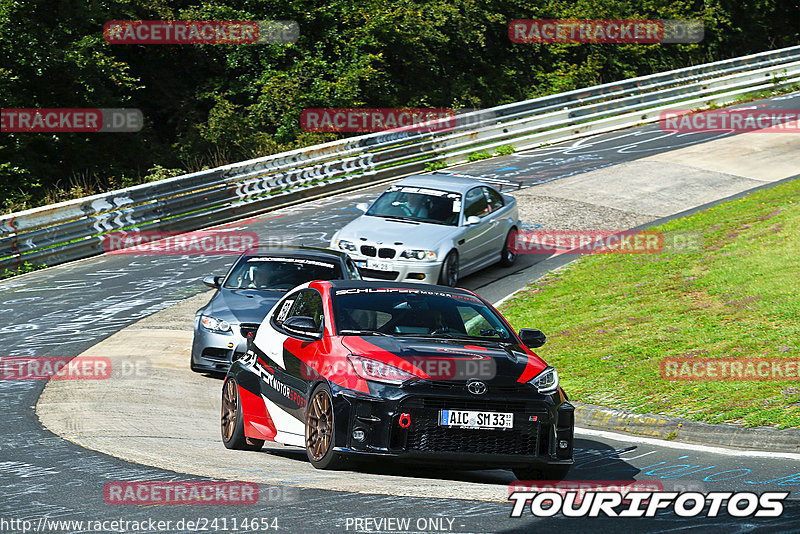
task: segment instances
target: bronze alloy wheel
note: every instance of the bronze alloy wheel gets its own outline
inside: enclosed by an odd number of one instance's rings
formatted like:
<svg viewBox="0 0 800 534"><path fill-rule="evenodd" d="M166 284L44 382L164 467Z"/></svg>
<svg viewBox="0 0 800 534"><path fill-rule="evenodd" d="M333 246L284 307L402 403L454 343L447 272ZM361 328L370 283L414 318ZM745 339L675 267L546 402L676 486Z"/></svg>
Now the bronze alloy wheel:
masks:
<svg viewBox="0 0 800 534"><path fill-rule="evenodd" d="M228 379L225 384L223 396L221 420L223 439L227 442L232 440L236 427L238 411L238 395L236 383L233 379Z"/></svg>
<svg viewBox="0 0 800 534"><path fill-rule="evenodd" d="M311 400L307 414L306 437L306 446L309 457L314 462L321 462L331 447L331 442L333 431L333 409L330 395L326 389L319 388L315 393Z"/></svg>

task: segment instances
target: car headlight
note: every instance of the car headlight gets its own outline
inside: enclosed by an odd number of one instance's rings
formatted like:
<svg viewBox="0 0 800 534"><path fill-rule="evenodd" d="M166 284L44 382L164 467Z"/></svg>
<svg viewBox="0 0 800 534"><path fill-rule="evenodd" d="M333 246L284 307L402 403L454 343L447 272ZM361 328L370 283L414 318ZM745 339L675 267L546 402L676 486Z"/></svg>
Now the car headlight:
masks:
<svg viewBox="0 0 800 534"><path fill-rule="evenodd" d="M231 331L231 325L227 321L218 319L210 316L202 316L200 321L203 327L211 331L218 332L227 332Z"/></svg>
<svg viewBox="0 0 800 534"><path fill-rule="evenodd" d="M357 375L363 379L368 380L391 384L400 384L405 381L419 377L398 368L373 359L353 355L348 355L348 359L352 365Z"/></svg>
<svg viewBox="0 0 800 534"><path fill-rule="evenodd" d="M336 242L336 246L340 249L350 252L356 252L356 247L351 241L345 240L339 240Z"/></svg>
<svg viewBox="0 0 800 534"><path fill-rule="evenodd" d="M414 249L410 249L402 252L399 256L402 258L420 260L430 260L428 261L436 260L437 256L436 251Z"/></svg>
<svg viewBox="0 0 800 534"><path fill-rule="evenodd" d="M539 393L546 394L555 392L559 386L559 379L557 371L552 367L549 366L529 382L531 384L536 388Z"/></svg>

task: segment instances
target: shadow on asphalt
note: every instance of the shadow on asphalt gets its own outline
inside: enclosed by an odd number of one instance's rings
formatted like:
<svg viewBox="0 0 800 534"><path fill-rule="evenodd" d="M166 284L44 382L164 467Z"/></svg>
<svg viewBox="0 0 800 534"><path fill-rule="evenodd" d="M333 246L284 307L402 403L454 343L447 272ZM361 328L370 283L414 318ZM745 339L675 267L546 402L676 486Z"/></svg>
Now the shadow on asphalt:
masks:
<svg viewBox="0 0 800 534"><path fill-rule="evenodd" d="M373 461L362 460L349 464L345 470L353 472L402 477L460 481L487 484L507 485L517 479L510 470L497 469L471 470L443 469L435 466L397 462L386 458L381 458ZM570 471L566 480L611 480L607 473L612 472L616 474L611 479L617 481L633 481L640 470L617 457L618 451L601 442L585 439L577 439L574 447L581 452L576 458L576 469ZM261 452L304 463L309 462L304 450L277 449L267 446ZM590 468L592 461L603 459L595 469Z"/></svg>

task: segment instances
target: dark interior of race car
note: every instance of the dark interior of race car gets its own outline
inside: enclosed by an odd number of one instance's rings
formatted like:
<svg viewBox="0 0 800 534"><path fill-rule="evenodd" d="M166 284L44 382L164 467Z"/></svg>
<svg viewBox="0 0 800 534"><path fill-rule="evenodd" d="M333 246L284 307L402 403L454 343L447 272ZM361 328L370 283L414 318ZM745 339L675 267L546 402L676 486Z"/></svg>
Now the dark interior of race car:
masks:
<svg viewBox="0 0 800 534"><path fill-rule="evenodd" d="M393 297L381 296L377 300L373 297L368 305L360 306L355 303L346 307L337 307L336 323L339 330L354 331L376 331L381 333L399 335L415 335L450 334L464 336L502 338L507 337L506 329L483 307L478 308L465 303L455 303L451 299L431 297L416 298L413 294ZM366 297L349 297L354 300Z"/></svg>

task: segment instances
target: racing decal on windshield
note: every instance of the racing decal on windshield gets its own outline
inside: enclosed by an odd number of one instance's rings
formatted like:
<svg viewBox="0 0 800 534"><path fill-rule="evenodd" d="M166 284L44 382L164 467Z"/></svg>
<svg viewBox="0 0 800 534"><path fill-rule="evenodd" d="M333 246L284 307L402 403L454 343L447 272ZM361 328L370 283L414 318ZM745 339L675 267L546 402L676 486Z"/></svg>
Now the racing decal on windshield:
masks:
<svg viewBox="0 0 800 534"><path fill-rule="evenodd" d="M435 296L457 299L463 300L483 305L483 303L477 298L469 295L432 290L404 288L351 288L349 289L337 289L334 295L368 294L372 293L376 294L391 293L409 294Z"/></svg>
<svg viewBox="0 0 800 534"><path fill-rule="evenodd" d="M271 262L290 263L319 266L332 269L335 268L335 264L316 260L292 258L280 257L255 257L247 260L248 262Z"/></svg>
<svg viewBox="0 0 800 534"><path fill-rule="evenodd" d="M394 186L388 187L387 192L393 192L412 193L433 196L437 196L456 199L461 199L461 194L426 188L407 186Z"/></svg>

